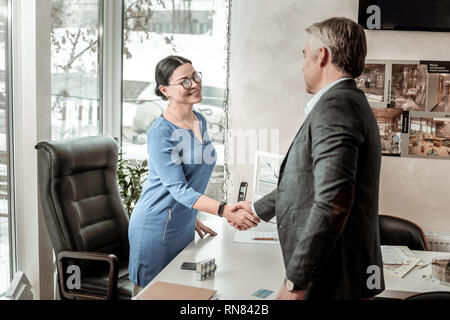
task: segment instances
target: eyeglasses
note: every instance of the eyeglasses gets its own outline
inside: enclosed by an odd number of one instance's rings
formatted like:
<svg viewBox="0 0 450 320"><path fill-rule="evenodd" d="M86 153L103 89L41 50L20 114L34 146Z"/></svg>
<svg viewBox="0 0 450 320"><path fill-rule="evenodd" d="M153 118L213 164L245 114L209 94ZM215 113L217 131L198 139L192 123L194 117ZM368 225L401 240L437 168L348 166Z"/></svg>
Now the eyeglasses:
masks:
<svg viewBox="0 0 450 320"><path fill-rule="evenodd" d="M200 84L202 81L202 73L200 72L194 72L194 73L191 80L191 78L187 79L185 79L179 84L169 84L166 86L175 85L182 85L185 90L188 90L192 88L192 78L196 83Z"/></svg>

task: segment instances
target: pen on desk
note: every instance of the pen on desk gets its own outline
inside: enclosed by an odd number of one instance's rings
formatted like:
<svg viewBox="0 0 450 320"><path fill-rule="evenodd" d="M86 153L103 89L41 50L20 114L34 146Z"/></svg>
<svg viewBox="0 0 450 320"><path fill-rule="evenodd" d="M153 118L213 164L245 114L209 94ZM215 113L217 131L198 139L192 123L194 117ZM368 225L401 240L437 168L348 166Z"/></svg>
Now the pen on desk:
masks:
<svg viewBox="0 0 450 320"><path fill-rule="evenodd" d="M276 238L268 238L258 237L254 237L253 240L266 240L275 241L279 239Z"/></svg>

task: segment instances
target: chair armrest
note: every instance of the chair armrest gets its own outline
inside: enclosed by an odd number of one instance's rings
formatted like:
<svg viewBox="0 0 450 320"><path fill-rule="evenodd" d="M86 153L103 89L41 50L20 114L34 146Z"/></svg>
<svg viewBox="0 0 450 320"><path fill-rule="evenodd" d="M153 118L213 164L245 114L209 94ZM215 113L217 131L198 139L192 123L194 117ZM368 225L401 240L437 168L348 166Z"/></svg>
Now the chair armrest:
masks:
<svg viewBox="0 0 450 320"><path fill-rule="evenodd" d="M84 299L107 300L111 300L116 296L118 279L119 260L114 254L101 253L78 251L61 251L57 257L57 265L59 277L59 284L63 294L66 299ZM77 293L70 290L66 290L65 281L65 274L62 262L63 259L72 259L87 260L108 262L110 267L109 269L108 286L106 296L83 293Z"/></svg>

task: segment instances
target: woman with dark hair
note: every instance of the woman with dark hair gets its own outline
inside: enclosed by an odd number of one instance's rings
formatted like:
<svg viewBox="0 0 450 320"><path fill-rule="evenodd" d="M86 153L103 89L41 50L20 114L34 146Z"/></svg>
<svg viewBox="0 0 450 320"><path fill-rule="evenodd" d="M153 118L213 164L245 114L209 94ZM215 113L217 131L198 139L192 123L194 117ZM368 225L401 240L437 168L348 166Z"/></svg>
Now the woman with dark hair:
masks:
<svg viewBox="0 0 450 320"><path fill-rule="evenodd" d="M232 210L232 207L203 195L216 162L216 152L208 136L206 119L200 113L193 111L193 105L202 102L202 80L201 73L196 71L189 60L179 56L169 56L158 63L155 70L156 94L170 103L164 113L155 120L148 132L149 173L140 198L132 214L129 225L130 258L129 263L129 278L134 283L133 296L152 280L174 257L194 239L195 229L202 239L205 232L213 236L217 234L197 220L197 210L223 217L240 230L245 230L259 224L259 218L241 209Z"/></svg>

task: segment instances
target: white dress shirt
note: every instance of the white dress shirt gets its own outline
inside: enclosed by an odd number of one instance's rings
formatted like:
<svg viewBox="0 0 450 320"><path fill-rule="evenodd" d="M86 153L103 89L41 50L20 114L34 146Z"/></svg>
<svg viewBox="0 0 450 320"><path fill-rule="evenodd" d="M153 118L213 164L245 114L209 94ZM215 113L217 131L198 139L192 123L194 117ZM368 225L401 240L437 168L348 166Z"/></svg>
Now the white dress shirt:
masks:
<svg viewBox="0 0 450 320"><path fill-rule="evenodd" d="M307 104L306 103L305 112L306 116L310 115L309 114L320 99L327 91L337 84L343 81L348 80L352 80L352 78L341 78L329 84L323 88L309 100Z"/></svg>

